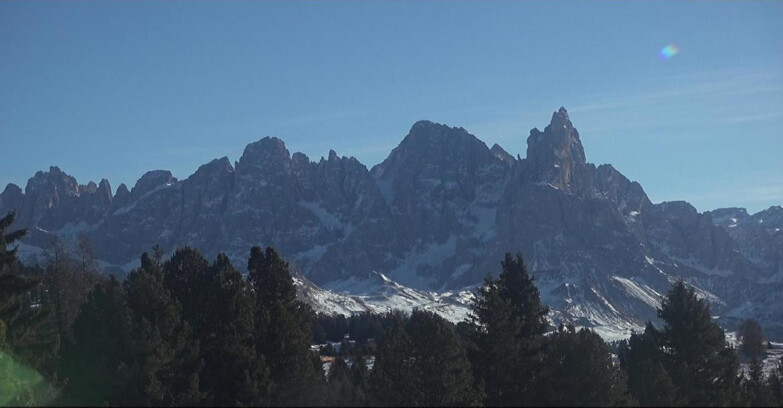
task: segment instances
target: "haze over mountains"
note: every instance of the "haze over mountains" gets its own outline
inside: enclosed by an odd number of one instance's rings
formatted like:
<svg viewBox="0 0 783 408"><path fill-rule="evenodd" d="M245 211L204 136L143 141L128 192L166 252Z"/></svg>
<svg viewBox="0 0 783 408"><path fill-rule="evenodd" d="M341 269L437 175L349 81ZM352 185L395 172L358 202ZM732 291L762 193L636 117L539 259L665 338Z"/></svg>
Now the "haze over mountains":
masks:
<svg viewBox="0 0 783 408"><path fill-rule="evenodd" d="M453 302L459 291L481 283L488 272L497 272L504 252L521 252L535 276L544 301L553 308L552 318L592 327L629 328L654 318L658 299L678 277L694 285L711 302L713 312L727 327L744 317L756 317L770 334L783 333L783 209L779 205L752 215L737 207L700 213L685 201L652 204L639 184L629 180L609 164L597 166L587 162L580 138L565 109L560 107L544 130L532 129L527 139L527 158L515 158L498 145L490 147L464 129L423 121L417 122L386 160L369 170L354 158L340 157L333 151L316 162L301 153L291 154L278 138L265 138L247 146L241 158L233 164L225 157L206 163L185 180L176 180L169 171L157 170L144 174L131 189L121 184L113 195L108 180L82 185L55 166L35 174L24 189L10 183L0 195L0 212L18 211L17 227L29 228L20 258L33 256L58 236L68 241L83 233L92 243L105 270L120 273L138 265L139 255L157 243L169 252L178 246L192 245L211 257L225 251L237 266L244 266L252 245L272 245L297 264L305 278L322 287L361 296L381 288L388 293L414 293L408 297Z"/></svg>

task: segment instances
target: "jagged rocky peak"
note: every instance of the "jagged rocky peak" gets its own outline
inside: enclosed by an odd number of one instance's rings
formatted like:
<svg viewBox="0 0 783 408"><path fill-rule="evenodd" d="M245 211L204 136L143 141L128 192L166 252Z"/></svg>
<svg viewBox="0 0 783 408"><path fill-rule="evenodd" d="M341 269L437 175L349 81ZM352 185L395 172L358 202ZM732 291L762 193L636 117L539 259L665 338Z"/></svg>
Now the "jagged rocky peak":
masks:
<svg viewBox="0 0 783 408"><path fill-rule="evenodd" d="M577 131L572 124L565 108L561 107L558 111L554 112L550 123L542 132L536 128L532 129L527 140L527 161L531 172L530 176L534 181L547 183L564 190L571 191L573 183L579 178L588 178L583 174L578 174L586 164L585 153Z"/></svg>
<svg viewBox="0 0 783 408"><path fill-rule="evenodd" d="M62 195L67 197L72 196L78 196L79 192L79 186L76 179L62 171L59 167L51 165L48 172L38 171L33 177L29 179L24 193L29 194L38 191L45 190L58 195Z"/></svg>
<svg viewBox="0 0 783 408"><path fill-rule="evenodd" d="M445 145L452 145L464 143L483 143L474 136L461 127L453 127L425 120L419 120L411 128L408 134L399 145L402 146L421 147L426 149L439 148Z"/></svg>
<svg viewBox="0 0 783 408"><path fill-rule="evenodd" d="M131 199L134 201L156 188L163 185L169 185L177 182L177 180L169 170L154 170L146 173L137 181L131 192Z"/></svg>
<svg viewBox="0 0 783 408"><path fill-rule="evenodd" d="M421 120L415 123L402 141L390 154L384 162L375 167L372 172L377 177L384 173L387 168L401 166L409 169L413 167L424 167L447 168L455 167L472 168L488 163L498 161L483 141L480 140L463 128L451 127L425 120Z"/></svg>
<svg viewBox="0 0 783 408"><path fill-rule="evenodd" d="M236 165L237 172L241 174L261 174L274 175L282 172L289 173L291 169L291 159L290 154L283 141L275 137L266 137L258 141L247 145L242 155Z"/></svg>
<svg viewBox="0 0 783 408"><path fill-rule="evenodd" d="M736 224L744 221L750 217L745 208L735 207L728 208L722 208L711 211L712 216L712 220L715 225L727 227L730 226L736 226Z"/></svg>
<svg viewBox="0 0 783 408"><path fill-rule="evenodd" d="M113 205L122 205L127 204L130 200L131 194L127 187L123 182L118 187L113 198Z"/></svg>
<svg viewBox="0 0 783 408"><path fill-rule="evenodd" d="M0 195L0 210L2 210L2 213L0 213L0 217L4 216L5 212L20 208L24 200L24 196L21 188L15 184L9 183Z"/></svg>
<svg viewBox="0 0 783 408"><path fill-rule="evenodd" d="M201 165L191 177L201 178L202 177L210 177L215 175L220 176L230 173L234 173L234 169L228 157L223 157L218 159L214 159L208 163Z"/></svg>
<svg viewBox="0 0 783 408"><path fill-rule="evenodd" d="M505 163L511 165L515 162L515 158L499 145L495 143L490 150L494 155Z"/></svg>

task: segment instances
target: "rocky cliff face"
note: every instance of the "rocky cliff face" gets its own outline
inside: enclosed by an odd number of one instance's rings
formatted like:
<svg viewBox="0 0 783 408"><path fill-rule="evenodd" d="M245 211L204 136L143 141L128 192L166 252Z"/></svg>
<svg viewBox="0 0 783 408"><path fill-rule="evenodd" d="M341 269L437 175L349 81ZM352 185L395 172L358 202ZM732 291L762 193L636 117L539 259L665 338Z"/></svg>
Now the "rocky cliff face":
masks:
<svg viewBox="0 0 783 408"><path fill-rule="evenodd" d="M765 324L783 326L783 301L779 299L783 283L783 208L774 207L751 216L741 208L699 213L686 202L651 203L641 186L607 164L598 167L586 161L582 142L565 109L559 109L542 132L534 128L527 139L527 158L516 159L496 144L491 149L465 129L418 121L385 161L369 170L354 158L340 157L333 151L316 162L301 153L290 154L281 140L268 137L249 145L234 166L226 157L205 164L181 182L164 170L146 172L131 190L121 184L113 196L108 181L82 185L56 167L35 174L23 191L11 183L0 195L0 211L17 210L18 226L31 229L22 252L32 255L56 235L71 240L82 233L90 239L105 266L128 270L137 264L140 253L158 244L168 251L185 244L197 247L210 256L225 251L237 265L244 265L251 245L272 245L298 263L305 277L317 284L337 290L375 270L398 284L421 290L441 292L478 285L489 272L496 272L505 251L520 251L534 272L545 301L553 307L553 318L622 331L655 317L655 308L671 281L682 278L698 287L727 325L744 316L755 316Z"/></svg>

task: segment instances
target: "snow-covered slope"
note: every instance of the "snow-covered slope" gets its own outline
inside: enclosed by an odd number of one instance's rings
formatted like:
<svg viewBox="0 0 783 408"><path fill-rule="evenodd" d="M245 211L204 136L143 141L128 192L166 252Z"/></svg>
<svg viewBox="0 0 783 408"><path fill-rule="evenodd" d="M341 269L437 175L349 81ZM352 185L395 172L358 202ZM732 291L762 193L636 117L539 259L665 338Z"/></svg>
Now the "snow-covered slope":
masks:
<svg viewBox="0 0 783 408"><path fill-rule="evenodd" d="M301 275L294 276L294 282L297 287L299 299L310 305L316 312L333 315L339 314L347 316L364 312L382 313L396 311L411 312L415 309L432 311L454 323L466 320L470 310L470 303L474 296L472 290L451 291L440 293L423 291L410 288L393 281L384 275L373 271L363 277L352 277L347 280L333 284L330 289L322 289Z"/></svg>

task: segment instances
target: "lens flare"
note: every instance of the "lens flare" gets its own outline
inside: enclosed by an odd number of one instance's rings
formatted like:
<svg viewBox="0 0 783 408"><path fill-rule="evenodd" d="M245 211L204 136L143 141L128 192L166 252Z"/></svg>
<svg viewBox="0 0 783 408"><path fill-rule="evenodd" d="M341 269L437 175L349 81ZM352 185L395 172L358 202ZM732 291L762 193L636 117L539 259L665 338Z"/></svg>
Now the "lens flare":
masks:
<svg viewBox="0 0 783 408"><path fill-rule="evenodd" d="M673 57L679 53L679 48L678 46L673 44L669 44L661 49L659 53L659 57L663 60L665 60L669 59Z"/></svg>

